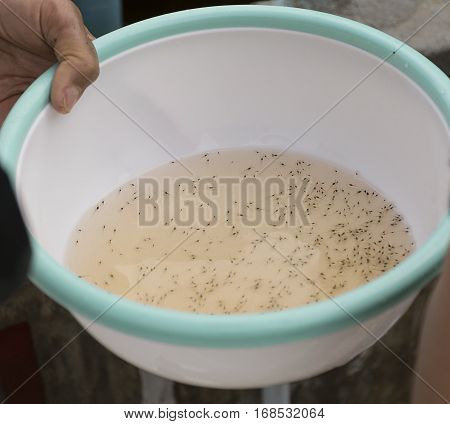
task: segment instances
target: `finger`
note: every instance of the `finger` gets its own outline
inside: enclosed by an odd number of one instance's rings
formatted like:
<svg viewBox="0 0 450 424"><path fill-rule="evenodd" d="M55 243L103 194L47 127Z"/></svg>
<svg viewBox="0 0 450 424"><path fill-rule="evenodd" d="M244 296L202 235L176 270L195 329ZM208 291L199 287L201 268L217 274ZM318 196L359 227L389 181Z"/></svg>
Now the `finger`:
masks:
<svg viewBox="0 0 450 424"><path fill-rule="evenodd" d="M90 41L94 41L96 38L89 30L85 25L85 28L86 34L89 40Z"/></svg>
<svg viewBox="0 0 450 424"><path fill-rule="evenodd" d="M5 99L0 102L0 125L2 124L11 109L20 96L22 94L15 94Z"/></svg>
<svg viewBox="0 0 450 424"><path fill-rule="evenodd" d="M41 10L44 36L53 49L59 62L52 85L51 96L51 101L56 110L62 113L68 113L73 107L88 86L99 76L99 66L96 51L90 39L87 35L80 11L70 0L48 0Z"/></svg>

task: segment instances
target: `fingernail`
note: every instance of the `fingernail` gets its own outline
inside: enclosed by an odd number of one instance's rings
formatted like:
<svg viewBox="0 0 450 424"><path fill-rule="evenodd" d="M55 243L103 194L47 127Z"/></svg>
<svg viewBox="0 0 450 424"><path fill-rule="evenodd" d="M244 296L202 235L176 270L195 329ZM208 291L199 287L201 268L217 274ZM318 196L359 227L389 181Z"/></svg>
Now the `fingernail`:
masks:
<svg viewBox="0 0 450 424"><path fill-rule="evenodd" d="M78 100L79 100L81 93L81 92L77 87L73 86L69 87L64 90L64 95L63 104L64 112L66 113L70 112L73 107Z"/></svg>

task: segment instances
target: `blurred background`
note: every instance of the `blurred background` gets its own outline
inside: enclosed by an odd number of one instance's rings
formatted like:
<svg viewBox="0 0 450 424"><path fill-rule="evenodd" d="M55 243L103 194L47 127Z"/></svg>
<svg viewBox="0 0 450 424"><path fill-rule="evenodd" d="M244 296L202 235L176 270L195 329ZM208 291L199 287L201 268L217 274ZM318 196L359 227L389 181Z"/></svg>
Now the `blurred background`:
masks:
<svg viewBox="0 0 450 424"><path fill-rule="evenodd" d="M261 390L221 390L201 388L170 382L145 374L116 357L84 333L8 400L17 403L138 403L143 400L150 403L260 403ZM9 394L82 329L70 314L29 283L27 283L0 307L0 400ZM380 344L376 344L346 365L311 379L291 384L291 403L408 403L412 374L406 367ZM255 3L306 8L347 17L374 27L403 40L415 32L446 0L295 0L254 2ZM244 4L237 2L170 0L158 1L138 0L75 0L83 14L87 26L96 37L125 25L163 14L185 9L228 4ZM432 288L430 284L416 300L408 312L383 338L383 342L410 366L414 364L417 338L427 297ZM450 75L450 8L448 8L407 42L417 49Z"/></svg>

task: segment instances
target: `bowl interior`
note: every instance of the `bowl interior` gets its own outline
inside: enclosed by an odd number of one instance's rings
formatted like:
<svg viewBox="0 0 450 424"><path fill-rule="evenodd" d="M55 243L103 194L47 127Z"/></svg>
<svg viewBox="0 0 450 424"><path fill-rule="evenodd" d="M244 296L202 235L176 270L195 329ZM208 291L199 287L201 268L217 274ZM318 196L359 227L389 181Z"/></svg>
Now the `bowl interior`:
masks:
<svg viewBox="0 0 450 424"><path fill-rule="evenodd" d="M386 63L366 77L380 62L379 58L353 46L320 36L294 31L257 28L225 28L178 35L147 43L103 62L100 79L86 93L70 115L61 117L48 106L43 110L28 135L21 153L17 174L18 195L31 231L43 248L61 264L69 234L84 211L104 195L122 183L162 163L173 160L170 154L180 157L212 149L249 146L283 149L303 134L291 151L305 152L357 171L396 204L411 226L418 246L423 244L447 212L447 169L448 139L447 128L442 116L423 90L396 68Z"/></svg>

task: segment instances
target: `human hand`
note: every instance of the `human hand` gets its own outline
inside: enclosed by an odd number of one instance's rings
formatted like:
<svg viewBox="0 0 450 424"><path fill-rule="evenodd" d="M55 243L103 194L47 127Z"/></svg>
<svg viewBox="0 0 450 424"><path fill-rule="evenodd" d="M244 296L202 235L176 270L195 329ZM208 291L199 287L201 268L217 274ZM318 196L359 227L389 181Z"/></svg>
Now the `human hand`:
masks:
<svg viewBox="0 0 450 424"><path fill-rule="evenodd" d="M0 125L16 101L32 82L55 62L59 62L52 85L51 94L51 103L59 113L68 113L80 97L88 85L98 77L99 67L97 55L92 42L94 38L84 26L81 13L71 0L0 0Z"/></svg>

